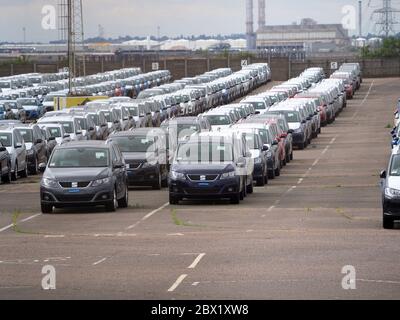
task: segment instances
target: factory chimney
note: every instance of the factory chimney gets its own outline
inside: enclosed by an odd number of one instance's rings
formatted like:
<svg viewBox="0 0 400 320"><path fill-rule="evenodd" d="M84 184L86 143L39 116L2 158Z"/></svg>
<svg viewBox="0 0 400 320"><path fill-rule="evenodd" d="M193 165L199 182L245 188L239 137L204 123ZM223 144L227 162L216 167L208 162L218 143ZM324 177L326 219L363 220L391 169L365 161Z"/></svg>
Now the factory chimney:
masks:
<svg viewBox="0 0 400 320"><path fill-rule="evenodd" d="M250 49L255 49L255 36L253 26L254 28L253 15L253 0L246 0L246 30L247 48Z"/></svg>
<svg viewBox="0 0 400 320"><path fill-rule="evenodd" d="M265 28L266 22L266 13L265 0L258 0L258 7L259 15L258 26L259 30L263 29L264 26Z"/></svg>

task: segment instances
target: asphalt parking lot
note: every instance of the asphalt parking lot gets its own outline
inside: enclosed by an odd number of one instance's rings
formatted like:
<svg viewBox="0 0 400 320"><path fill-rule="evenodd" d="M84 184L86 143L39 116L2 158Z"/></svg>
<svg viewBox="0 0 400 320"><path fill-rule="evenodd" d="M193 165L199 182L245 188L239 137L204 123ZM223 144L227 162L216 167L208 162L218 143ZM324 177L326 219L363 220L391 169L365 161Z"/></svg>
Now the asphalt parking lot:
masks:
<svg viewBox="0 0 400 320"><path fill-rule="evenodd" d="M40 215L38 176L10 185L0 185L0 299L266 299L400 299L399 256L400 230L383 230L379 180L379 172L386 168L390 149L390 137L387 126L393 124L393 113L400 89L399 79L365 79L361 89L333 125L323 128L322 134L304 151L295 151L294 160L283 171L282 176L262 188L256 188L254 193L237 207L224 201L212 202L199 201L185 202L178 206L169 206L167 190L134 189L130 190L130 207L110 214L98 209L57 210L53 215ZM42 291L42 268L45 264L55 266L57 277L57 290ZM354 266L357 272L356 290L343 290L341 269L348 265Z"/></svg>

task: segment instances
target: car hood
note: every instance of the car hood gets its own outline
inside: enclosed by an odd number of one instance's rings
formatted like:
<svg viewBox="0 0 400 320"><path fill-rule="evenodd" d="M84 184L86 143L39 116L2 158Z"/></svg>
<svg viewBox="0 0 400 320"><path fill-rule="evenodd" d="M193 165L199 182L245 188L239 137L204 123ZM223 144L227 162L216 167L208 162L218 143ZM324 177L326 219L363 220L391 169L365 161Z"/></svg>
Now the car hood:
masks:
<svg viewBox="0 0 400 320"><path fill-rule="evenodd" d="M53 179L59 181L63 181L70 182L68 181L77 182L81 182L92 181L108 177L110 175L109 168L47 168L42 178Z"/></svg>
<svg viewBox="0 0 400 320"><path fill-rule="evenodd" d="M288 123L289 129L293 130L297 130L300 129L301 125L300 123Z"/></svg>
<svg viewBox="0 0 400 320"><path fill-rule="evenodd" d="M35 105L29 106L31 105L25 105L27 106L23 106L24 110L31 111L36 111L38 108L38 106L33 106Z"/></svg>
<svg viewBox="0 0 400 320"><path fill-rule="evenodd" d="M173 165L171 170L187 174L218 174L228 172L235 170L235 168L232 163L220 163L198 164L200 163L190 164L177 163Z"/></svg>
<svg viewBox="0 0 400 320"><path fill-rule="evenodd" d="M400 177L396 176L389 176L387 180L387 187L390 188L398 190L400 190Z"/></svg>
<svg viewBox="0 0 400 320"><path fill-rule="evenodd" d="M123 156L125 160L129 161L130 160L145 160L147 159L146 155L152 154L150 153L146 154L148 153L130 152L123 152Z"/></svg>

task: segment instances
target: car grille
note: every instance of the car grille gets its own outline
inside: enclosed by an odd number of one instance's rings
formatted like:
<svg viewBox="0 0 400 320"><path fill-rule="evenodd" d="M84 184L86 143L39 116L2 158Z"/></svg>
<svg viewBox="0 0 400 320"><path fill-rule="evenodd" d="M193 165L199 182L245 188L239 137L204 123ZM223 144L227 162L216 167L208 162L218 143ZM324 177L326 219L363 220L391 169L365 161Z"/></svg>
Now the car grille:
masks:
<svg viewBox="0 0 400 320"><path fill-rule="evenodd" d="M193 181L215 181L218 177L220 175L215 174L213 175L188 175L188 178Z"/></svg>
<svg viewBox="0 0 400 320"><path fill-rule="evenodd" d="M89 202L93 199L93 195L60 195L62 196L57 196L58 201L61 202Z"/></svg>
<svg viewBox="0 0 400 320"><path fill-rule="evenodd" d="M90 180L89 182L78 182L77 188L84 188L88 187L89 183L90 185ZM72 182L60 182L61 187L66 188L72 188Z"/></svg>
<svg viewBox="0 0 400 320"><path fill-rule="evenodd" d="M184 190L185 194L192 195L217 194L219 193L220 189L218 188L188 188Z"/></svg>

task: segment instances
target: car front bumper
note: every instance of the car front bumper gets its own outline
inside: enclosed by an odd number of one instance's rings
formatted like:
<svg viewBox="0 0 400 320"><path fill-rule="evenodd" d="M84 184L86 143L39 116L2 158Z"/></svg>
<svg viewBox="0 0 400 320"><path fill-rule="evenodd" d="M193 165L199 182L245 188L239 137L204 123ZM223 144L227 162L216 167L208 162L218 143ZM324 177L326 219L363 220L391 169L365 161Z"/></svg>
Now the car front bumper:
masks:
<svg viewBox="0 0 400 320"><path fill-rule="evenodd" d="M181 180L169 180L169 193L175 197L192 199L211 198L229 198L237 194L240 190L240 180L239 176L234 178L221 180L220 179L213 181L201 181Z"/></svg>
<svg viewBox="0 0 400 320"><path fill-rule="evenodd" d="M158 171L156 167L150 167L148 168L133 169L129 169L127 170L128 180L128 185L131 186L144 186L151 185L157 182L158 182Z"/></svg>
<svg viewBox="0 0 400 320"><path fill-rule="evenodd" d="M385 216L388 216L394 218L400 219L400 199L389 199L385 198L383 202L383 211Z"/></svg>

